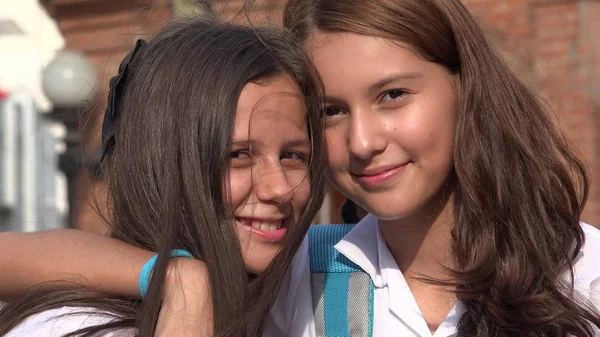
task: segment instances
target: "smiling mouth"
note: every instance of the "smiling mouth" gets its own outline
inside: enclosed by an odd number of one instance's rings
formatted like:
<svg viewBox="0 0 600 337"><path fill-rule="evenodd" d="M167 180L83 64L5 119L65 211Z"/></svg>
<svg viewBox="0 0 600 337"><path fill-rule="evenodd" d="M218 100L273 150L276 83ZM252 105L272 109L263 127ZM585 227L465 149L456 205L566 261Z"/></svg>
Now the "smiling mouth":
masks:
<svg viewBox="0 0 600 337"><path fill-rule="evenodd" d="M397 177L402 174L405 168L408 163L400 165L397 166L385 167L361 172L360 174L351 173L357 180L360 185L367 189L373 189L380 188L385 186L392 181Z"/></svg>
<svg viewBox="0 0 600 337"><path fill-rule="evenodd" d="M384 175L389 172L405 166L409 163L407 161L406 163L395 165L385 166L376 168L372 168L368 169L358 172L351 172L353 175L359 178L366 178Z"/></svg>
<svg viewBox="0 0 600 337"><path fill-rule="evenodd" d="M235 217L236 221L244 228L256 235L269 242L277 243L283 240L287 233L288 218L282 219L261 219L257 218Z"/></svg>
<svg viewBox="0 0 600 337"><path fill-rule="evenodd" d="M236 217L237 221L246 226L252 227L252 228L264 231L275 231L284 227L284 222L285 224L286 219L277 220L273 219L260 219L254 218Z"/></svg>

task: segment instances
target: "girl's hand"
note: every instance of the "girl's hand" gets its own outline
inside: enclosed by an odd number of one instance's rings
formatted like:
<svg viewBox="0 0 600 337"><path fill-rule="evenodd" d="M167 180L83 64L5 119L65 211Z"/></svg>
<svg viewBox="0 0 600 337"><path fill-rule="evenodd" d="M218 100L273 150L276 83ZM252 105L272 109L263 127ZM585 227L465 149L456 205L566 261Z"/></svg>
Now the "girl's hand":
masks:
<svg viewBox="0 0 600 337"><path fill-rule="evenodd" d="M186 258L175 258L170 261L165 283L163 304L158 318L155 336L177 336L212 337L213 329L213 321L212 298L208 269L204 263L198 260Z"/></svg>

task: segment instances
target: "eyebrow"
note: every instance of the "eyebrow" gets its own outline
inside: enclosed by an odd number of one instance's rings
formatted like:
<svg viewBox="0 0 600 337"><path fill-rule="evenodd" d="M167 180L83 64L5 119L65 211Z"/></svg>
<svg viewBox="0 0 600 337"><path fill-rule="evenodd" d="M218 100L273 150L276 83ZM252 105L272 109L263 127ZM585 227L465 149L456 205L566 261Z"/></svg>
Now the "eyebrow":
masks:
<svg viewBox="0 0 600 337"><path fill-rule="evenodd" d="M264 145L264 142L259 140L242 140L238 141L234 141L231 143L232 147L258 147ZM310 146L310 142L308 138L303 138L301 139L299 138L288 141L284 143L284 147L292 148L295 147Z"/></svg>

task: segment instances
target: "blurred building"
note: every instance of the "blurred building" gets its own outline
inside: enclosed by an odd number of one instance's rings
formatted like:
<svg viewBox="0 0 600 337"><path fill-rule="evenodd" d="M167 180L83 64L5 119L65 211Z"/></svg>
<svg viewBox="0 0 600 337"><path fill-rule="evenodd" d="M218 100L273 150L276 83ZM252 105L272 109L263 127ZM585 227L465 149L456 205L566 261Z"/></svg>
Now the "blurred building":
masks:
<svg viewBox="0 0 600 337"><path fill-rule="evenodd" d="M42 70L53 58L57 50L64 48L64 40L54 20L45 10L37 0L0 0L0 89L8 92L23 91L28 92L34 99L41 112L48 112L52 105L43 93L41 76Z"/></svg>
<svg viewBox="0 0 600 337"><path fill-rule="evenodd" d="M66 223L68 208L66 194L66 181L58 166L58 155L64 150L62 140L65 133L62 125L48 117L51 110L51 104L42 91L42 70L54 56L55 52L64 45L64 41L54 21L36 0L24 0L17 2L6 0L0 0L0 231L9 230L19 230L32 231L62 227Z"/></svg>
<svg viewBox="0 0 600 337"><path fill-rule="evenodd" d="M557 113L562 127L576 144L593 171L598 172L600 168L600 51L600 40L596 37L600 32L600 2L585 0L561 0L553 1L531 0L464 0L465 4L479 18L488 34L518 73L541 92ZM225 18L235 18L242 8L243 0L200 1L186 0L38 0L55 21L68 49L85 53L100 73L99 90L101 103L106 97L108 80L116 72L119 62L139 37L145 37L173 16L195 13L200 15L207 8L211 8ZM104 223L90 204L102 205L103 189L102 181L96 181L88 171L80 171L76 179L74 218L74 223L80 228L102 232ZM248 13L252 20L280 24L282 9L286 0L256 0ZM84 155L92 157L100 143L101 109L96 117L86 121L82 141ZM600 224L600 185L594 176L589 202L584 212L584 220L594 224ZM332 189L321 221L336 220L343 197Z"/></svg>

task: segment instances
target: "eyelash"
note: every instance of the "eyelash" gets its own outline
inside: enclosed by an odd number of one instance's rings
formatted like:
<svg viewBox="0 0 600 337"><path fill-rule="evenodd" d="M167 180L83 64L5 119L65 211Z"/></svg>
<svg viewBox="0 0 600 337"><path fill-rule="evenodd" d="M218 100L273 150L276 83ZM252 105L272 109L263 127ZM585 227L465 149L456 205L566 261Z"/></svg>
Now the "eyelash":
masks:
<svg viewBox="0 0 600 337"><path fill-rule="evenodd" d="M336 109L339 113L343 113L344 111L344 110L336 106L329 106L325 108L323 113L325 118L331 118L337 116L338 114L333 115L329 115L328 112L328 111L332 109Z"/></svg>
<svg viewBox="0 0 600 337"><path fill-rule="evenodd" d="M384 104L390 102L395 102L403 99L409 92L403 89L392 89L381 94L379 100L380 104ZM329 106L324 109L323 113L325 118L332 118L346 112L345 110L339 107L335 106ZM398 97L387 99L389 100L384 100L384 97L394 93L398 94ZM335 109L336 114L329 114L330 111Z"/></svg>
<svg viewBox="0 0 600 337"><path fill-rule="evenodd" d="M383 93L381 96L380 102L384 103L387 102L394 102L402 99L409 93L405 90L401 89L393 89ZM389 100L384 100L384 96L385 97L393 93L395 93L399 94L399 96L394 98L390 98Z"/></svg>
<svg viewBox="0 0 600 337"><path fill-rule="evenodd" d="M249 150L239 150L235 151L232 151L229 156L230 160L244 160L251 159L252 156ZM280 158L283 159L288 159L297 160L308 161L308 156L305 154L298 152L293 151L289 151L283 153ZM235 157L234 156L239 154L243 154L247 155L247 158L243 158ZM285 156L289 156L290 155L296 156L296 158L291 158Z"/></svg>
<svg viewBox="0 0 600 337"><path fill-rule="evenodd" d="M233 157L236 155L243 154L248 156L249 159L251 156L251 155L248 150L238 150L236 151L232 151L229 156L230 159L232 160L239 159L237 160L246 159L246 158Z"/></svg>

